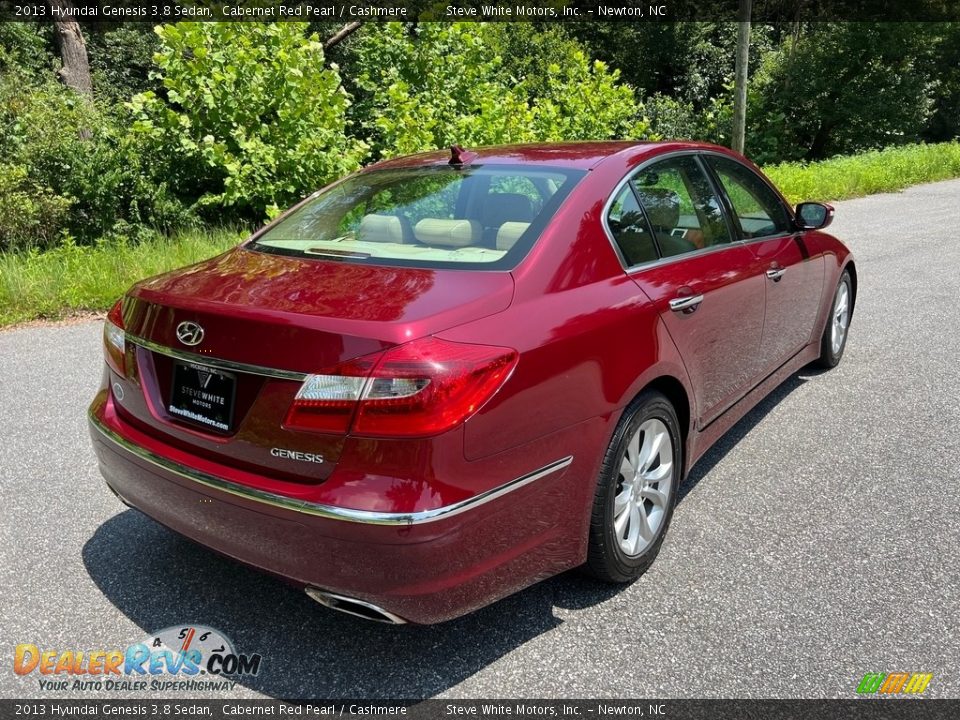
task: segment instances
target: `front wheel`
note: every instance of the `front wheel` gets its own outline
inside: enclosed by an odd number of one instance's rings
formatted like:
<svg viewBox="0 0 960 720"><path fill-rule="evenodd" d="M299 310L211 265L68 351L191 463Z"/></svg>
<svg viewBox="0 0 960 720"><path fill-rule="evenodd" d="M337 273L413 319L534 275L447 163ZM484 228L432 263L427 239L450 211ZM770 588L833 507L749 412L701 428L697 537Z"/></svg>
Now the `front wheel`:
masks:
<svg viewBox="0 0 960 720"><path fill-rule="evenodd" d="M834 298L821 341L821 355L816 363L825 368L832 368L839 364L844 352L850 323L852 315L853 303L852 284L849 272L844 270L837 287Z"/></svg>
<svg viewBox="0 0 960 720"><path fill-rule="evenodd" d="M596 490L591 520L588 556L586 570L599 579L612 582L630 582L639 577L650 565L658 553L671 518L682 473L681 433L674 408L665 396L655 392L645 392L632 402L621 418L604 458Z"/></svg>

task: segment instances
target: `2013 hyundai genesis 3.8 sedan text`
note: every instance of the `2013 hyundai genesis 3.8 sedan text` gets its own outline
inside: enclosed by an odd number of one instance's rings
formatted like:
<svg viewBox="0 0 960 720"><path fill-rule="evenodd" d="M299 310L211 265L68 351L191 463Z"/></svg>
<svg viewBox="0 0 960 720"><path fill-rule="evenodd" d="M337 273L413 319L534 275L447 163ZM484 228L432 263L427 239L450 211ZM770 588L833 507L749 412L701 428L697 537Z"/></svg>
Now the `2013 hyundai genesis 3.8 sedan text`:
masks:
<svg viewBox="0 0 960 720"><path fill-rule="evenodd" d="M852 256L840 241L822 231L832 219L832 207L812 202L792 208L756 167L734 152L705 144L604 142L505 147L423 154L378 163L314 194L238 247L208 261L140 282L117 303L104 322L104 379L90 409L90 427L102 474L122 501L199 543L293 583L327 606L380 621L434 623L463 614L552 575L580 565L602 580L626 583L640 575L656 556L670 522L679 484L693 463L761 398L805 364L837 365L843 353L858 286Z"/></svg>

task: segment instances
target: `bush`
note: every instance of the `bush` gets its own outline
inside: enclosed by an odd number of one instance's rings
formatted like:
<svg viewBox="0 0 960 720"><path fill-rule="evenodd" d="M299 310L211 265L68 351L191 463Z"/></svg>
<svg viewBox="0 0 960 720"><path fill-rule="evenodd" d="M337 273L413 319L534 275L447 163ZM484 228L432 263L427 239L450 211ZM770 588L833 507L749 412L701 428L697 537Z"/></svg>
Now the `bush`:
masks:
<svg viewBox="0 0 960 720"><path fill-rule="evenodd" d="M151 91L135 96L129 106L137 119L132 128L167 156L178 159L172 177L208 208L234 207L238 215L261 221L270 206L284 206L358 166L367 151L363 143L347 136L346 110L350 102L336 68L325 68L322 45L315 35L305 36L305 23L229 23L185 22L156 28L162 46L155 57L164 91L158 94Z"/></svg>
<svg viewBox="0 0 960 720"><path fill-rule="evenodd" d="M55 196L70 200L70 213L66 216L54 213L46 224L60 223L57 231L50 230L35 238L35 244L50 244L60 229L65 229L81 243L90 242L110 232L118 222L139 227L137 234L145 233L145 226L166 231L193 224L193 219L186 206L167 183L166 170L174 160L146 147L127 131L128 120L61 86L50 78L43 84L32 84L23 76L12 74L0 80L0 123L6 129L0 136L0 156L11 166L19 169L26 175L15 182L10 179L0 191L0 201L10 208L24 207L23 188L31 188L48 200Z"/></svg>
<svg viewBox="0 0 960 720"><path fill-rule="evenodd" d="M457 144L473 146L520 142L645 136L649 131L631 87L619 83L619 73L598 62L591 62L573 42L551 51L564 61L551 63L538 77L513 76L497 49L508 45L500 28L478 23L421 23L412 31L398 23L382 23L368 30L354 45L359 100L356 107L376 156L387 157Z"/></svg>
<svg viewBox="0 0 960 720"><path fill-rule="evenodd" d="M0 251L19 250L52 245L66 226L67 213L71 204L68 199L55 194L50 188L44 187L29 178L27 171L24 167L0 163Z"/></svg>

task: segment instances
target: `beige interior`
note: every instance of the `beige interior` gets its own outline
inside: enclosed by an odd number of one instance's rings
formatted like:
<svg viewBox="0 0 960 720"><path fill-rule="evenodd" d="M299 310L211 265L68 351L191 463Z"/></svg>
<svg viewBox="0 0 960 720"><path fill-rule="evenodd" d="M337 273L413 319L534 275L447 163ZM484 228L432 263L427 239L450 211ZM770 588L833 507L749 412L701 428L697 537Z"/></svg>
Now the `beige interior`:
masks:
<svg viewBox="0 0 960 720"><path fill-rule="evenodd" d="M414 228L414 235L419 242L428 245L460 248L480 244L483 232L483 227L477 220L454 219L424 218L418 222Z"/></svg>
<svg viewBox="0 0 960 720"><path fill-rule="evenodd" d="M507 251L511 249L531 224L527 222L505 222L499 227L496 238L496 249Z"/></svg>
<svg viewBox="0 0 960 720"><path fill-rule="evenodd" d="M369 242L379 242L404 243L403 225L399 217L387 215L369 214L362 217L357 233L357 239Z"/></svg>

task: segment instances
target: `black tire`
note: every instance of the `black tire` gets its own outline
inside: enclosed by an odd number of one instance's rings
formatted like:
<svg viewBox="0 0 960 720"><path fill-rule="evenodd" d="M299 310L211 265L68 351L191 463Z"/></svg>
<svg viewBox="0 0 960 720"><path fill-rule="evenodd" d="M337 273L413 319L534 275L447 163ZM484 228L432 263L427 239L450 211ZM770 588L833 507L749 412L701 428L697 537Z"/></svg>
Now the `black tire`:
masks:
<svg viewBox="0 0 960 720"><path fill-rule="evenodd" d="M588 557L584 570L595 578L608 582L623 583L632 582L646 571L658 554L673 514L678 488L683 476L683 455L681 434L675 410L667 398L658 392L646 391L640 395L626 408L619 422L603 459L594 499L589 535ZM667 501L650 511L660 510L659 522L652 538L636 555L629 555L621 545L621 539L616 531L614 501L618 493L623 491L625 479L621 471L628 443L649 420L658 420L665 428L672 444L672 466ZM630 533L630 519L627 519L623 542ZM663 464L659 462L651 466L651 473ZM646 503L650 500L637 501Z"/></svg>
<svg viewBox="0 0 960 720"><path fill-rule="evenodd" d="M852 318L854 300L853 287L849 271L844 270L841 276L834 294L821 339L821 356L814 362L817 366L828 369L836 367L842 359L849 334L849 328ZM841 291L846 288L846 299L847 305L846 326L838 349L834 350L834 322L837 312L837 304L841 296Z"/></svg>

